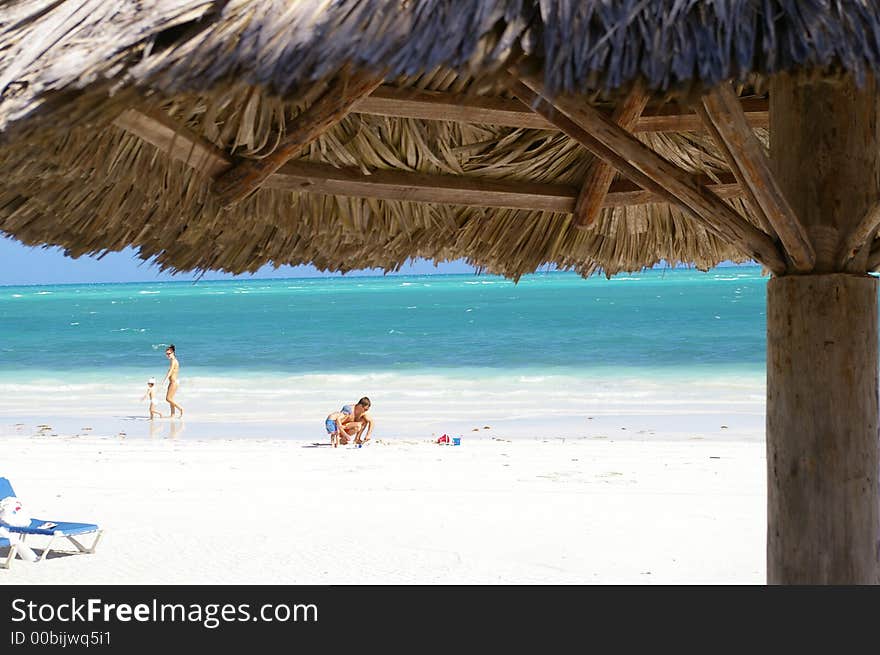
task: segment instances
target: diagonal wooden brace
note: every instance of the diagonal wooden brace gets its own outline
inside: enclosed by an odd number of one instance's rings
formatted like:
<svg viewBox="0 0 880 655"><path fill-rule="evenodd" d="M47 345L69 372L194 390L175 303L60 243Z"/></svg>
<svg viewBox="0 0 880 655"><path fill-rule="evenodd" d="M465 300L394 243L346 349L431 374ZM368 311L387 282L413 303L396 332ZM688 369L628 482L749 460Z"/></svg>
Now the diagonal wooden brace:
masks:
<svg viewBox="0 0 880 655"><path fill-rule="evenodd" d="M816 256L806 231L782 191L772 171L769 159L746 119L740 100L729 83L724 83L702 96L702 105L697 110L746 192L746 196L754 210L776 233L790 258L794 269L799 272L808 272L814 269Z"/></svg>
<svg viewBox="0 0 880 655"><path fill-rule="evenodd" d="M241 200L259 188L265 180L308 145L344 118L359 99L369 94L382 83L382 78L368 73L356 73L352 76L337 80L310 106L300 115L292 129L282 138L274 151L264 158L243 160L231 167L216 179L213 186L214 191L224 205L232 204Z"/></svg>
<svg viewBox="0 0 880 655"><path fill-rule="evenodd" d="M587 102L564 96L558 97L553 104L544 95L543 83L537 79L524 77L512 84L512 91L523 101L597 156L603 158L631 180L682 208L709 231L737 247L777 275L783 275L787 269L785 259L771 237L747 221L716 195L697 182L691 174L679 168L656 153Z"/></svg>

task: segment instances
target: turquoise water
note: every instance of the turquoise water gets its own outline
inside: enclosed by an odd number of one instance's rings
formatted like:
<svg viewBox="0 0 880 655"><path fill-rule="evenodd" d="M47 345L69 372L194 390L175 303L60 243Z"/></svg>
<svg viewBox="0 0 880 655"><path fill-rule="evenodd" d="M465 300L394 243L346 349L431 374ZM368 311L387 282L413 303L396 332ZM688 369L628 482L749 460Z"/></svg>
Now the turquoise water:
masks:
<svg viewBox="0 0 880 655"><path fill-rule="evenodd" d="M722 268L706 273L690 270L657 270L626 276L584 279L566 272L529 275L516 284L493 276L454 275L365 277L0 287L0 434L53 434L180 438L182 422L150 422L142 396L148 376L161 381L167 370L166 344L175 343L181 365L181 385L176 400L186 408L186 438L326 438L322 423L329 412L368 394L384 437L423 438L448 431L483 438L545 435L601 438L631 434L646 438L738 435L760 439L763 426L766 280L757 268ZM160 408L166 390L159 382Z"/></svg>
<svg viewBox="0 0 880 655"><path fill-rule="evenodd" d="M517 284L492 276L456 275L367 277L0 287L0 379L11 380L43 374L83 380L106 377L109 370L132 374L165 372L164 347L174 342L182 365L188 373L246 375L472 371L474 375L509 370L547 374L596 373L617 369L647 370L658 376L704 371L760 374L765 368L765 279L757 267L730 267L704 273L692 270L653 270L627 276L584 279L568 272L527 275Z"/></svg>
<svg viewBox="0 0 880 655"><path fill-rule="evenodd" d="M704 367L763 370L765 351L765 281L758 268L727 268L708 273L686 270L647 271L637 275L585 280L568 272L528 275L516 285L502 278L467 275L367 278L363 277L175 283L0 287L0 376L21 375L22 369L86 375L96 369L151 370L164 363L164 345L175 342L182 365L229 374L264 373L404 372L456 368L529 370L560 373L621 367L661 369Z"/></svg>

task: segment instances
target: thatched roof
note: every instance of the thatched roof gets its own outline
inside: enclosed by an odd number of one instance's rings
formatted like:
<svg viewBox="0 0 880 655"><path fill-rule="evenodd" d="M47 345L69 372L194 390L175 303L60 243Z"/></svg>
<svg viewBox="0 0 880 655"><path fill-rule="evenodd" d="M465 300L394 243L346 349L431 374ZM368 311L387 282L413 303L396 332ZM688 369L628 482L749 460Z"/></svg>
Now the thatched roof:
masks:
<svg viewBox="0 0 880 655"><path fill-rule="evenodd" d="M764 229L735 189L727 162L709 134L691 119L661 125L649 118L684 113L680 103L725 79L735 79L742 94L760 98L767 75L786 70L817 70L862 76L880 68L880 9L875 2L815 0L604 1L312 0L157 0L151 3L103 0L24 0L2 3L0 19L0 231L29 244L60 245L74 256L136 247L141 255L174 270L220 269L234 272L255 271L259 266L308 263L330 270L397 267L413 256L443 261L462 257L489 270L515 277L547 263L588 273L641 269L662 260L707 268L725 259L746 260L750 254L711 233L680 209L617 178L597 220L584 229L574 227L571 213L581 185L596 159L577 142L514 99L505 71L512 64L540 73L548 97L571 92L610 113L637 80L651 95L636 137L687 172L703 175L740 215ZM295 155L287 168L245 199L231 204L217 198L210 172L244 160L265 160L328 90L343 88L365 74L384 77L383 85ZM176 145L197 143L214 158L214 169L190 165L168 154ZM171 130L175 139L152 141L131 126L141 116ZM752 115L759 139L766 143L766 106Z"/></svg>

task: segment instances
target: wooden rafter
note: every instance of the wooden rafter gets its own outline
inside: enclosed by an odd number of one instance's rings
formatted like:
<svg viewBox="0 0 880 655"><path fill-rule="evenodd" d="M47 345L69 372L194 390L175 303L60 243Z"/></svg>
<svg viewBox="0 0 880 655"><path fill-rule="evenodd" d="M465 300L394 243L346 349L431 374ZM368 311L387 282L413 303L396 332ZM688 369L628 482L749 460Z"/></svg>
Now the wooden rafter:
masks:
<svg viewBox="0 0 880 655"><path fill-rule="evenodd" d="M731 174L735 177L743 189L745 194L749 194L749 187L739 167L737 166L734 158L712 122L709 118L701 103L694 104L695 112L700 116L704 129L710 136L715 143L731 170ZM777 236L772 226L763 212L758 209L753 211L753 214L763 230L772 237L776 238ZM754 208L759 207L753 197L750 197L750 207Z"/></svg>
<svg viewBox="0 0 880 655"><path fill-rule="evenodd" d="M673 132L700 131L701 125L699 117L688 109L675 103L667 103L655 109L647 109L639 119L633 131L638 132ZM769 128L769 102L767 98L756 97L752 98L743 98L740 103L750 125L754 128Z"/></svg>
<svg viewBox="0 0 880 655"><path fill-rule="evenodd" d="M698 112L726 158L731 168L743 186L753 211L764 219L778 236L790 258L794 269L800 272L812 271L817 257L806 232L783 193L772 172L769 159L746 119L737 96L729 83L723 83L705 94Z"/></svg>
<svg viewBox="0 0 880 655"><path fill-rule="evenodd" d="M600 159L596 159L589 170L580 191L574 210L574 226L584 228L590 226L595 222L603 206L606 196L617 173L611 165ZM627 131L632 130L646 106L650 96L641 84L636 83L625 98L616 108L610 119Z"/></svg>
<svg viewBox="0 0 880 655"><path fill-rule="evenodd" d="M538 79L522 78L512 84L512 90L520 99L598 156L605 160L638 185L668 199L684 209L709 231L734 245L779 276L787 270L785 260L771 237L748 222L715 194L695 180L693 176L660 156L588 103L562 96L554 103L549 102L543 94L543 85Z"/></svg>
<svg viewBox="0 0 880 655"><path fill-rule="evenodd" d="M408 201L572 213L578 190L573 186L457 176L425 174L394 171L376 171L368 175L355 168L337 168L328 164L291 160L267 178L261 187L302 192ZM222 150L178 124L165 114L146 114L136 110L127 110L115 120L116 125L209 177L221 176L231 165L231 160ZM663 200L654 194L626 181L613 183L605 199L604 208L654 203ZM723 197L735 197L742 191L731 175L710 186Z"/></svg>
<svg viewBox="0 0 880 655"><path fill-rule="evenodd" d="M243 160L232 167L215 180L214 191L224 205L239 201L257 189L266 179L309 144L347 115L356 101L372 92L383 81L370 74L359 72L345 78L341 78L329 86L325 92L299 116L293 126L280 141L274 151L264 158Z"/></svg>
<svg viewBox="0 0 880 655"><path fill-rule="evenodd" d="M264 188L270 188L333 195L483 207L518 209L573 213L578 191L577 187L563 185L445 175L379 170L365 174L358 168L349 167L337 168L328 164L300 161L294 161L285 165L264 183ZM627 206L659 202L657 196L628 182L617 182L605 197L604 208ZM731 178L713 186L726 196L741 194L740 186Z"/></svg>
<svg viewBox="0 0 880 655"><path fill-rule="evenodd" d="M371 94L357 101L351 109L351 113L426 120L449 121L559 131L557 126L531 110L517 99L481 96L459 93L405 89L384 85L379 87ZM699 116L688 109L675 103L668 103L659 107L646 109L629 130L635 132L671 132L698 131L703 128ZM742 109L750 126L765 128L769 126L769 112L768 101L764 98L746 98L741 100Z"/></svg>
<svg viewBox="0 0 880 655"><path fill-rule="evenodd" d="M167 114L156 112L147 113L136 109L127 109L114 120L115 125L149 143L168 155L173 159L179 161L211 178L218 176L230 168L232 162L225 152L207 140L195 134L187 128L178 124Z"/></svg>
<svg viewBox="0 0 880 655"><path fill-rule="evenodd" d="M628 179L640 187L655 194L666 202L680 205L676 198L665 188L621 156L615 151L605 145L584 129L577 123L561 112L549 101L515 78L511 78L510 87L515 93L531 106L533 111L553 121L557 128L592 152L596 156L608 162Z"/></svg>

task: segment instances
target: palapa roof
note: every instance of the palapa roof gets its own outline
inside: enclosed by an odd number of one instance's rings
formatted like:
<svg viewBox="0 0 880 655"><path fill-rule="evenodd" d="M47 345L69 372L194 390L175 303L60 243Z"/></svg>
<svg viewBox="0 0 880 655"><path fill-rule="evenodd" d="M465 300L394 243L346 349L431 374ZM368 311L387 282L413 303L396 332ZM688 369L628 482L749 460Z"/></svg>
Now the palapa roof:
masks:
<svg viewBox="0 0 880 655"><path fill-rule="evenodd" d="M542 98L574 98L619 120L622 106L641 97L628 128L640 141L717 193L761 235L777 236L747 200L717 139L687 104L722 81L734 79L743 114L764 147L768 137L767 76L792 70L853 75L858 81L880 67L880 7L873 1L790 0L473 0L213 0L14 0L0 5L0 232L30 245L61 245L72 257L135 247L141 256L172 270L254 271L265 264L313 264L322 269L397 268L413 256L439 261L459 258L514 279L547 263L587 274L637 270L663 260L707 268L725 259L744 261L754 255L651 189L618 176L597 195L603 208L584 225L575 225L574 208L600 161L534 101L529 104L510 71L538 78ZM217 181L253 174L246 162L268 166L275 156L282 166L242 199L225 197Z"/></svg>

